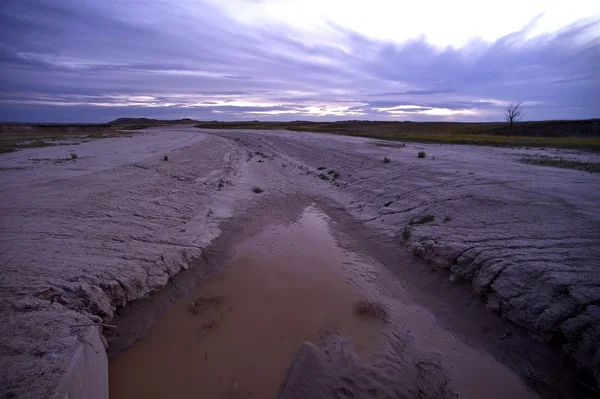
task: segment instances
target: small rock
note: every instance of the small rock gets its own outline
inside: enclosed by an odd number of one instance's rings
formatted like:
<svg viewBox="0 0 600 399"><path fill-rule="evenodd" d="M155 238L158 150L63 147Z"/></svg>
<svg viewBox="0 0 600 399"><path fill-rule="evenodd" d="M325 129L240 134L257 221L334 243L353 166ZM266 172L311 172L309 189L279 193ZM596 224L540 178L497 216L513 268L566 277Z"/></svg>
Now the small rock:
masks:
<svg viewBox="0 0 600 399"><path fill-rule="evenodd" d="M36 310L42 307L46 307L50 305L50 302L46 300L42 300L35 298L31 297L28 297L18 300L13 303L14 310L21 311Z"/></svg>

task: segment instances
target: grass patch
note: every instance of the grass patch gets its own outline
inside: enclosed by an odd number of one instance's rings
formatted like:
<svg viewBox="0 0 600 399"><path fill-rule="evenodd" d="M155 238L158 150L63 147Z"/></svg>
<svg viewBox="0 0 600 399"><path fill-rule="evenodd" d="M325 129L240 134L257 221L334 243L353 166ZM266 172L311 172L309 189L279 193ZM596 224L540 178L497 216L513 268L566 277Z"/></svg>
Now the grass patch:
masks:
<svg viewBox="0 0 600 399"><path fill-rule="evenodd" d="M311 122L305 121L283 122L207 122L196 126L203 128L235 129L285 130L357 136L390 141L498 146L544 147L583 149L600 152L600 119L589 119L587 120L552 121L519 122L510 129L507 123L498 122L488 123L423 122L340 121L336 122Z"/></svg>
<svg viewBox="0 0 600 399"><path fill-rule="evenodd" d="M409 225L416 225L428 223L434 221L435 217L432 215L428 215L424 216L419 219L414 219L414 218L409 220Z"/></svg>
<svg viewBox="0 0 600 399"><path fill-rule="evenodd" d="M190 301L188 308L190 312L194 313L196 315L204 313L214 306L218 306L224 301L223 297L210 294L201 293Z"/></svg>
<svg viewBox="0 0 600 399"><path fill-rule="evenodd" d="M402 236L405 241L410 239L411 235L411 232L408 226L406 226L403 231L402 234Z"/></svg>
<svg viewBox="0 0 600 399"><path fill-rule="evenodd" d="M320 175L319 173L319 178L323 180L329 180L329 178L327 174L323 173L321 173Z"/></svg>
<svg viewBox="0 0 600 399"><path fill-rule="evenodd" d="M418 158L424 158L426 157L426 153L427 152L421 151L419 152L418 153Z"/></svg>
<svg viewBox="0 0 600 399"><path fill-rule="evenodd" d="M394 143L380 142L376 142L371 144L376 147L396 148L401 148L405 147L405 144L403 143Z"/></svg>
<svg viewBox="0 0 600 399"><path fill-rule="evenodd" d="M383 163L388 163L392 160L386 156L386 157L383 158Z"/></svg>
<svg viewBox="0 0 600 399"><path fill-rule="evenodd" d="M133 132L122 132L113 127L106 125L39 125L17 124L0 124L0 153L6 153L28 148L38 148L65 145L76 145L89 139L129 136L137 134Z"/></svg>
<svg viewBox="0 0 600 399"><path fill-rule="evenodd" d="M374 320L381 320L386 321L388 317L388 313L387 309L384 304L378 301L374 301L366 299L362 299L357 301L354 307L355 314L362 318Z"/></svg>
<svg viewBox="0 0 600 399"><path fill-rule="evenodd" d="M14 171L23 170L26 168L22 167L0 167L0 171Z"/></svg>
<svg viewBox="0 0 600 399"><path fill-rule="evenodd" d="M76 160L78 158L78 154L76 152L72 152L70 153L71 159Z"/></svg>
<svg viewBox="0 0 600 399"><path fill-rule="evenodd" d="M255 194L259 194L265 191L261 188L257 186L255 186L252 188L252 192L257 193Z"/></svg>
<svg viewBox="0 0 600 399"><path fill-rule="evenodd" d="M600 163L594 162L588 162L569 159L543 156L534 156L530 157L525 157L518 160L523 163L532 164L543 166L562 168L579 170L588 172L593 173L600 173Z"/></svg>
<svg viewBox="0 0 600 399"><path fill-rule="evenodd" d="M204 319L202 323L202 330L206 333L210 332L216 328L220 320L220 313L213 310L211 310L211 312L206 314Z"/></svg>
<svg viewBox="0 0 600 399"><path fill-rule="evenodd" d="M51 141L47 141L43 139L27 140L17 139L5 137L0 138L0 153L4 153L13 152L20 149L49 147L59 145L55 142Z"/></svg>
<svg viewBox="0 0 600 399"><path fill-rule="evenodd" d="M334 180L339 178L340 177L340 173L335 170L330 170L326 173L331 176Z"/></svg>
<svg viewBox="0 0 600 399"><path fill-rule="evenodd" d="M267 158L269 157L262 152L258 151L257 150L254 154L259 156L263 158Z"/></svg>
<svg viewBox="0 0 600 399"><path fill-rule="evenodd" d="M0 139L0 154L3 153L8 153L13 152L17 150L17 147L15 143L12 143L5 140Z"/></svg>
<svg viewBox="0 0 600 399"><path fill-rule="evenodd" d="M201 326L201 330L204 335L209 333L217 327L220 321L220 313L218 309L224 300L224 297L202 293L191 300L188 306L188 310L195 315L201 315L203 319Z"/></svg>

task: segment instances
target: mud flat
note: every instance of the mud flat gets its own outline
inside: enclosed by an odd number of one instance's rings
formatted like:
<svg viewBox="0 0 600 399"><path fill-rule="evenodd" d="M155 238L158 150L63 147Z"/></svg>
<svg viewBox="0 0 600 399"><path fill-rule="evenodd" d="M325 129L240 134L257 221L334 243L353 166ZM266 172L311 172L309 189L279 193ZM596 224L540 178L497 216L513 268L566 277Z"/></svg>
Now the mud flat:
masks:
<svg viewBox="0 0 600 399"><path fill-rule="evenodd" d="M200 282L191 295L174 305L149 333L130 349L112 361L110 368L111 398L191 397L246 397L275 398L283 385L280 397L333 397L337 394L342 396L394 397L397 391L409 396L431 393L463 397L518 398L537 397L515 374L488 354L474 350L436 324L435 317L425 309L381 294L379 272L384 266L371 258L343 249L329 230L337 225L311 204L294 220L282 220L236 247L235 260L220 274ZM382 306L383 314L361 314L357 306L365 301ZM198 312L198 299L212 303ZM290 380L286 382L286 371L291 363ZM407 298L409 293L398 290L397 295ZM322 350L306 341L328 348ZM372 372L358 376L364 369Z"/></svg>
<svg viewBox="0 0 600 399"><path fill-rule="evenodd" d="M256 273L244 277L277 276L263 251L241 260L231 250L244 254L243 246L286 223L290 232L302 219L302 211L312 206L337 224L339 250L364 256L359 272L324 268L322 272L354 290L325 306L322 313L340 315L327 334L321 334L325 319L316 317L285 346L287 358L265 362L278 372L251 392L276 392L287 368L280 365L294 360L280 393L282 397L297 397L309 384L323 388L322 396L331 393L331 378L346 382L339 392L364 392L377 386L392 387L405 396L447 380L448 393L477 397L476 387L469 387L469 373L477 371L489 382L501 375L513 383L497 386L516 390L512 396L541 394L545 397L589 396L594 382L569 363L575 362L598 375L600 272L599 174L524 164L519 159L549 151L409 144L398 149L367 139L288 132L224 131L174 127L149 130L138 135L78 144L78 159L68 159L68 146L24 150L0 156L2 276L0 290L2 394L18 396L50 396L90 327L101 330L111 358L111 381L118 381L118 362L137 362L149 353L141 349L155 338L164 343L172 333L163 320L175 319L174 325L191 327L204 321L186 311L190 296L211 289L224 292L237 306L224 303L222 324L198 343L182 339L178 351L188 344L202 352L202 341L221 349L236 323L250 323L236 282L246 271L239 262L257 267ZM347 307L355 296L374 296L389 306L391 321L373 333L377 348L359 332L372 327L333 306ZM240 372L211 387L214 392L251 386L242 380L243 360L256 355L248 352L246 356L229 356ZM189 364L201 367L220 358L190 350ZM303 363L323 370L326 382L300 372ZM560 155L597 162L597 155L562 151ZM398 373L408 376L403 388L386 383ZM291 331L291 320L266 331ZM118 330L90 326L94 323L115 324ZM424 356L425 373L413 363ZM368 381L358 382L356 373L370 376ZM250 337L261 338L257 324ZM217 364L206 375L217 376ZM425 374L437 376L434 382L423 378ZM419 150L428 153L424 159L417 158ZM170 355L165 349L155 355ZM280 311L275 305L265 310Z"/></svg>

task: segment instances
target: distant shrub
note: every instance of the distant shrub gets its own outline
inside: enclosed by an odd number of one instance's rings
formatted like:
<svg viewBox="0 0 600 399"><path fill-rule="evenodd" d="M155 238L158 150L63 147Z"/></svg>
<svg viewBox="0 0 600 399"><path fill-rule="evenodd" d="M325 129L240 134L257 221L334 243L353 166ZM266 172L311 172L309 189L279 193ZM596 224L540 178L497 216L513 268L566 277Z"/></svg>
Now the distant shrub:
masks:
<svg viewBox="0 0 600 399"><path fill-rule="evenodd" d="M434 221L435 217L432 215L426 215L419 219L412 219L409 221L409 225L413 225L422 224L428 223Z"/></svg>
<svg viewBox="0 0 600 399"><path fill-rule="evenodd" d="M388 317L388 312L386 306L382 303L378 301L374 301L365 299L361 299L355 304L354 309L355 313L359 316L363 318L371 319L375 320L379 319L380 320L386 321Z"/></svg>
<svg viewBox="0 0 600 399"><path fill-rule="evenodd" d="M405 147L405 144L403 143L393 143L381 142L377 142L372 144L377 147L379 147L401 148Z"/></svg>
<svg viewBox="0 0 600 399"><path fill-rule="evenodd" d="M411 235L411 232L407 225L403 231L402 235L404 239L405 240L406 240L410 239Z"/></svg>
<svg viewBox="0 0 600 399"><path fill-rule="evenodd" d="M426 156L426 152L422 151L421 150L418 154L418 158L425 158Z"/></svg>
<svg viewBox="0 0 600 399"><path fill-rule="evenodd" d="M392 160L386 156L386 157L383 158L383 162L386 163L388 163Z"/></svg>
<svg viewBox="0 0 600 399"><path fill-rule="evenodd" d="M169 158L166 154L163 158L164 161L168 161Z"/></svg>
<svg viewBox="0 0 600 399"><path fill-rule="evenodd" d="M252 190L253 192L259 194L257 193L262 193L264 190L257 186L253 187Z"/></svg>
<svg viewBox="0 0 600 399"><path fill-rule="evenodd" d="M70 153L71 159L73 159L74 160L78 158L78 154L76 152L72 152Z"/></svg>

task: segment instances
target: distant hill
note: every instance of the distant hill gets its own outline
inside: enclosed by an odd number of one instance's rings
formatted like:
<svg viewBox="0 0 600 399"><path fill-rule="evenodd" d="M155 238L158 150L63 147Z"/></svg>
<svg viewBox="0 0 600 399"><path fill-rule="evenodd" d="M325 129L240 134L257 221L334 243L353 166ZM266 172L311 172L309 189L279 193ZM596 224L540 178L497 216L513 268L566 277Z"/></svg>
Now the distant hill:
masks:
<svg viewBox="0 0 600 399"><path fill-rule="evenodd" d="M179 124L196 124L200 122L189 118L173 120L164 120L145 118L119 118L112 121L107 124L112 125L156 125Z"/></svg>

